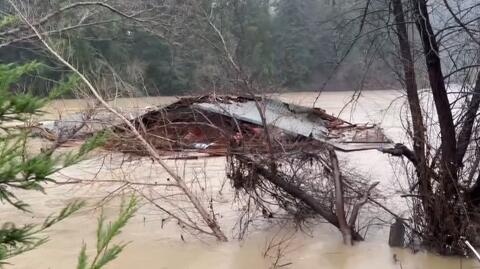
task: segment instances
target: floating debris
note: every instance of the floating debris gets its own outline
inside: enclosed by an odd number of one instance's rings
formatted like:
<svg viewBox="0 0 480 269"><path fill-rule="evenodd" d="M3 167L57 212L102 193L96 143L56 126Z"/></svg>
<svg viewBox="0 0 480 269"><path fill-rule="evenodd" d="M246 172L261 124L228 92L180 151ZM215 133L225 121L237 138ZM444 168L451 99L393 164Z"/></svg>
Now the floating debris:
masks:
<svg viewBox="0 0 480 269"><path fill-rule="evenodd" d="M265 153L269 147L265 134L264 123L268 126L269 134L274 143L270 143L274 151L283 151L294 150L300 146L304 148L306 144L315 147L316 142L326 143L341 151L352 151L367 150L393 147L392 141L385 136L381 128L375 125L359 124L353 124L331 115L321 109L301 106L275 100L255 97L229 96L219 96L207 95L198 97L185 97L169 105L150 110L131 120L135 125L152 144L160 151L171 152L188 151L213 155L226 155L229 150L240 150L255 153ZM129 153L144 154L143 146L135 140L124 125L117 125L114 129L115 136L111 140L107 147L111 149Z"/></svg>

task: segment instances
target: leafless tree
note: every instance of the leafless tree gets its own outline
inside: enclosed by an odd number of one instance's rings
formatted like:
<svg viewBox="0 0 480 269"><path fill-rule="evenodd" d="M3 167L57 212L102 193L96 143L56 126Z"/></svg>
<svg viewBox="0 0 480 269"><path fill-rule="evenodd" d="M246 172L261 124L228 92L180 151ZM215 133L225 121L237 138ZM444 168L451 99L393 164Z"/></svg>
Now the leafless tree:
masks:
<svg viewBox="0 0 480 269"><path fill-rule="evenodd" d="M416 172L416 182L409 188L413 195L409 198L419 202L413 209L413 220L421 234L417 234L428 247L443 254L463 254L466 248L462 238L467 238L476 244L478 221L476 217L477 205L478 179L473 179L479 166L475 159L464 158L472 153L475 157L478 147L477 115L480 103L480 73L477 66L473 65L458 67L458 56L470 54L468 47L476 51L475 62L478 58L478 33L474 21L479 19L478 4L471 1L458 1L454 4L458 10L453 10L451 6L454 1L430 2L423 0L404 1L391 0L395 22L394 30L397 35L408 101L412 123L411 128L413 151L400 143L395 149L384 151L393 155L404 156L410 161ZM428 77L429 91L432 95L435 108L434 125L426 125L427 114L420 100L416 77L420 73L415 67L413 49L417 43L412 40L418 36L422 51L420 58L424 59ZM450 59L455 69L451 73L467 72L462 79L462 93L452 102L452 94L449 90L449 75L445 76L445 66L450 60L446 60L444 54ZM406 28L414 22L418 33L409 34ZM446 25L439 25L437 17L441 15L445 17ZM435 12L434 8L440 10L440 14ZM449 36L455 36L456 40L452 40ZM465 51L457 51L460 46ZM476 79L469 79L472 74Z"/></svg>

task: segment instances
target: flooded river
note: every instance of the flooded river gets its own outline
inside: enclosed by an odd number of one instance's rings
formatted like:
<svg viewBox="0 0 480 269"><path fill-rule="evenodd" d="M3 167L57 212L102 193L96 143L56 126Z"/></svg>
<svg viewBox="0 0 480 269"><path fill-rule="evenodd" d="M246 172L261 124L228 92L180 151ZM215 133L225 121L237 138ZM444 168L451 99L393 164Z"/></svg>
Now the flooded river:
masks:
<svg viewBox="0 0 480 269"><path fill-rule="evenodd" d="M290 238L281 248L281 258L278 263L283 268L334 268L338 269L387 268L479 268L479 264L471 260L441 257L423 252L413 254L408 250L390 248L387 244L387 232L385 228L371 229L365 242L349 247L342 245L340 232L325 224L314 225L307 233L295 232L293 227L266 221L253 228L243 241L234 240L239 213L233 198L233 194L228 183L222 189L222 184L225 180L225 166L223 157L182 162L169 160L167 164L186 178L208 179L205 190L215 202L215 207L221 227L230 239L229 243L219 243L211 238L192 235L180 229L174 221L165 221L165 215L148 203L142 203L138 212L117 240L129 243L119 258L106 268L127 269L135 268L148 269L214 269L238 269L271 268L276 256L276 251L265 253L269 242L278 242L286 238ZM74 180L89 180L94 182L81 184L47 185L47 194L28 192L20 193L20 197L32 205L33 214L22 213L2 204L1 219L20 223L39 222L50 214L57 212L70 201L77 198L88 201L89 206L65 221L56 225L46 233L51 240L38 249L9 260L12 268L24 269L31 268L60 269L75 268L78 254L84 241L87 245L88 253L91 257L95 251L95 238L96 220L99 215L98 203L103 202L106 217L114 217L120 205L116 197L136 191L145 195L154 195L159 190L139 183L163 182L169 178L165 171L147 159L125 160L121 154L98 151L88 160L62 171L56 178L61 181ZM405 110L401 93L393 91L373 91L364 93L355 105L346 107L352 96L352 92L323 92L315 105L348 121L378 123L383 127L387 135L399 142L406 142L399 119ZM386 203L400 214L405 207L394 192L403 181L394 174L392 166L395 161L376 151L370 151L353 154L342 154L341 158L350 162L354 167L373 180L380 181L379 188L393 196ZM74 100L64 100L50 104L43 119L53 119L85 108L85 102ZM137 107L151 106L169 102L175 98L153 98L121 99L113 104L125 110ZM274 97L297 104L311 106L317 94L311 93L280 94ZM139 184L124 188L123 180Z"/></svg>

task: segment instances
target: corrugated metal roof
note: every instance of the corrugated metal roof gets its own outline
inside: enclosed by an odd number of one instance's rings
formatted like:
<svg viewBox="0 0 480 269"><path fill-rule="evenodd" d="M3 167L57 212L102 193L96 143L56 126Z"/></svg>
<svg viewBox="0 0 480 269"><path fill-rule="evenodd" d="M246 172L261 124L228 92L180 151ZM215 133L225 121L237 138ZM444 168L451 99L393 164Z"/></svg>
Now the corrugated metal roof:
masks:
<svg viewBox="0 0 480 269"><path fill-rule="evenodd" d="M311 108L286 103L270 99L265 99L256 103L256 101L228 102L201 102L192 104L192 108L217 113L250 123L259 125L263 125L261 117L257 105L261 107L267 124L280 129L290 134L296 134L312 138L319 141L326 142L338 149L344 151L353 151L386 148L393 146L391 140L386 137L381 129L377 126L356 125L350 124L338 119L339 122L344 123L341 127L335 126L328 126L328 124L317 111Z"/></svg>
<svg viewBox="0 0 480 269"><path fill-rule="evenodd" d="M327 137L328 131L323 120L319 117L309 117L309 113L299 111L298 107L293 107L287 104L274 100L268 99L258 103L262 110L267 124L278 128L291 134L297 134L323 141ZM221 114L235 118L244 121L259 125L263 125L261 117L255 101L248 101L244 102L222 103L196 103L191 107L203 110Z"/></svg>

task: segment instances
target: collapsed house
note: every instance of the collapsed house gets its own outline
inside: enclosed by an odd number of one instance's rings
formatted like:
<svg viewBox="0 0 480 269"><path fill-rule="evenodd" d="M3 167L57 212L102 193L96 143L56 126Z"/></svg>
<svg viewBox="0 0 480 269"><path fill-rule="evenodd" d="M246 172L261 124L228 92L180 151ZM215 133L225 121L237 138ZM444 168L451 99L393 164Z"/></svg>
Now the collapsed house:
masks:
<svg viewBox="0 0 480 269"><path fill-rule="evenodd" d="M185 97L170 105L156 109L152 109L132 120L137 128L157 150L164 152L196 152L214 156L225 155L232 150L247 152L264 153L268 151L284 152L308 145L313 146L326 143L341 151L357 151L390 147L392 143L377 125L367 125L353 124L328 114L323 109L305 107L270 99L246 97L220 96L207 95L199 97ZM135 143L128 129L122 125L117 125L115 129L115 136L108 145L109 148L128 153L141 154L145 151L140 143ZM266 133L263 126L268 126Z"/></svg>
<svg viewBox="0 0 480 269"><path fill-rule="evenodd" d="M393 144L377 125L353 124L327 113L322 109L305 107L275 100L256 97L213 96L209 95L198 97L187 97L167 106L149 111L131 121L148 142L165 155L174 158L197 158L201 156L226 156L227 168L226 174L233 186L247 204L241 208L260 212L263 217L271 218L284 214L294 218L297 223L313 216L320 216L340 230L346 243L363 239L358 228L358 217L361 207L373 196L372 191L378 182L372 184L347 169L341 171L335 150L347 152L376 149L394 148ZM113 150L141 155L146 153L142 144L138 143L125 125L115 126L114 135L107 147ZM249 212L242 215L250 218L242 218L239 233L240 238L245 233L255 213Z"/></svg>
<svg viewBox="0 0 480 269"><path fill-rule="evenodd" d="M341 230L345 241L363 240L356 226L360 209L371 196L371 192L377 183L372 184L346 169L341 170L334 150L348 152L377 149L394 148L392 141L387 138L379 126L364 124L353 124L332 115L321 109L301 106L266 98L255 97L206 95L198 97L185 97L167 106L152 108L131 118L131 122L149 143L160 153L167 158L186 159L213 156L226 156L227 166L226 175L231 181L233 187L246 198L247 204L253 202L255 206L248 205L243 208L260 212L263 217L274 217L285 213L298 221L318 215ZM149 155L143 146L123 123L117 123L112 119L107 121L112 127L113 132L105 147L110 150L139 155ZM90 132L100 129L105 121L98 120L82 125ZM243 224L240 234L244 233L251 220L247 218L242 220ZM58 132L65 123L55 123ZM250 216L255 214L244 214Z"/></svg>

